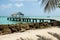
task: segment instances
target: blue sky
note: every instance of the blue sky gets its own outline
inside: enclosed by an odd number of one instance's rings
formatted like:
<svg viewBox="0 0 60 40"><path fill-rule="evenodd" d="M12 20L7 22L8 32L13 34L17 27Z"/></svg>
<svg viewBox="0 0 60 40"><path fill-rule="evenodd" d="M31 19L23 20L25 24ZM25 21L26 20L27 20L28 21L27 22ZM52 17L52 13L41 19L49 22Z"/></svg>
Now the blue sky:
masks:
<svg viewBox="0 0 60 40"><path fill-rule="evenodd" d="M45 13L43 7L41 7L40 3L41 5L41 1L35 0L0 0L0 16L7 16L11 15L11 14L16 12L20 12L24 13L25 16L60 16L60 8L56 8L56 9L49 13Z"/></svg>

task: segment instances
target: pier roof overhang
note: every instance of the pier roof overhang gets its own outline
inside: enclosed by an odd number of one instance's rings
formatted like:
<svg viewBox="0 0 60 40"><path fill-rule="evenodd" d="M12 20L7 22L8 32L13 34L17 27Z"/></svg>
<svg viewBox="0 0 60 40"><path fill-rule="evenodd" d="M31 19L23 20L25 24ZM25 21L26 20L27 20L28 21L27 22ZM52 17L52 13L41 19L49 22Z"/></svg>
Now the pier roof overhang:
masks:
<svg viewBox="0 0 60 40"><path fill-rule="evenodd" d="M10 16L15 16L19 15L20 16L24 16L24 14L20 12L16 12L18 13L14 13Z"/></svg>
<svg viewBox="0 0 60 40"><path fill-rule="evenodd" d="M19 12L15 15L25 15L23 13Z"/></svg>

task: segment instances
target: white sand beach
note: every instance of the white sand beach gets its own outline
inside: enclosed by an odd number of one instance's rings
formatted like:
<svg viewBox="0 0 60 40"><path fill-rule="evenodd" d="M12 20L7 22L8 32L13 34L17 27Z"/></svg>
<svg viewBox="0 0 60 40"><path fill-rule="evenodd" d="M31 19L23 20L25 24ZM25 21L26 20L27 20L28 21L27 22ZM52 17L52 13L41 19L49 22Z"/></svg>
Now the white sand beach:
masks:
<svg viewBox="0 0 60 40"><path fill-rule="evenodd" d="M56 27L50 27L52 28L40 29L30 30L23 32L14 33L12 34L0 35L0 40L60 40L60 28Z"/></svg>

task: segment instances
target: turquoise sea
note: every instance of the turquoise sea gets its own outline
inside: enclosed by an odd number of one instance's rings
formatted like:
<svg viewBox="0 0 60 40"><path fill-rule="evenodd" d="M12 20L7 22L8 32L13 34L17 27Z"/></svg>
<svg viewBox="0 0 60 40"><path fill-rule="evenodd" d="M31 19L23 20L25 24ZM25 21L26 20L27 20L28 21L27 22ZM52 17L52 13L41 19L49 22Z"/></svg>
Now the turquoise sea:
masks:
<svg viewBox="0 0 60 40"><path fill-rule="evenodd" d="M7 20L7 16L0 16L0 24L15 24L20 22L12 21ZM28 17L31 18L50 18L51 20L51 18L55 19L60 20L60 16L50 16L52 17L48 16L37 16L39 17L34 16L32 17ZM24 16L27 17L29 16Z"/></svg>
<svg viewBox="0 0 60 40"><path fill-rule="evenodd" d="M0 24L14 24L18 22L15 21L11 21L7 20L7 16L0 16Z"/></svg>

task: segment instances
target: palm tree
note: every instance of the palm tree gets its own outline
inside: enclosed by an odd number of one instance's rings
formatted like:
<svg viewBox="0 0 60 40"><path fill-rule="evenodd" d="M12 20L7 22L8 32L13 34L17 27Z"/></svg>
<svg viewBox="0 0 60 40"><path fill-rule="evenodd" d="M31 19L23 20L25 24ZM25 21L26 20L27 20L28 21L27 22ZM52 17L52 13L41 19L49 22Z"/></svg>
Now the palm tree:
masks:
<svg viewBox="0 0 60 40"><path fill-rule="evenodd" d="M60 2L57 6L60 8Z"/></svg>
<svg viewBox="0 0 60 40"><path fill-rule="evenodd" d="M42 5L45 5L44 9L45 13L47 10L49 12L57 7L57 5L59 2L59 0L42 0Z"/></svg>

